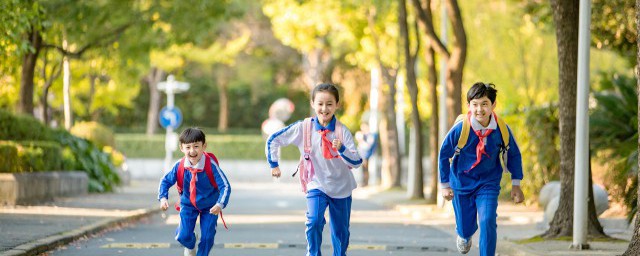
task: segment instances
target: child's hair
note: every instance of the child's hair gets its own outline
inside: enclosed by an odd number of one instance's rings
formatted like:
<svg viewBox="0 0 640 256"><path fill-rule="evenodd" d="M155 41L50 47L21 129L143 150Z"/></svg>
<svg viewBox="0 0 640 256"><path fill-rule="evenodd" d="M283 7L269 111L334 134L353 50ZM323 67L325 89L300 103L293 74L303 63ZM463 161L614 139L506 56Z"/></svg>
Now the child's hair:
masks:
<svg viewBox="0 0 640 256"><path fill-rule="evenodd" d="M495 103L496 95L497 95L497 91L494 84L490 83L476 82L469 90L467 94L467 103L471 103L469 102L474 99L478 99L486 96L487 97L489 98L492 104Z"/></svg>
<svg viewBox="0 0 640 256"><path fill-rule="evenodd" d="M200 129L196 127L190 127L182 131L179 137L180 144L186 144L198 142L206 143L205 135L203 131Z"/></svg>
<svg viewBox="0 0 640 256"><path fill-rule="evenodd" d="M333 84L329 83L321 83L316 86L312 91L311 96L311 101L314 101L316 93L318 92L322 92L323 91L331 93L335 98L337 104L339 101L339 92L337 86Z"/></svg>

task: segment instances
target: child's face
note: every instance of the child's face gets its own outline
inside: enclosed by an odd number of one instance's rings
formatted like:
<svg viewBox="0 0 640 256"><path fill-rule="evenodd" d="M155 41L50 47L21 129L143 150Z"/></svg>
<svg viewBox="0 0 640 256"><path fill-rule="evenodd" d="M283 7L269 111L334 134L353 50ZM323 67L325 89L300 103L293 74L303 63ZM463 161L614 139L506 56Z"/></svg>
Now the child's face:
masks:
<svg viewBox="0 0 640 256"><path fill-rule="evenodd" d="M338 108L338 104L335 97L331 93L324 91L320 91L316 93L314 98L311 103L311 107L313 108L315 113L318 118L319 123L324 126L328 125L332 118L335 112Z"/></svg>
<svg viewBox="0 0 640 256"><path fill-rule="evenodd" d="M474 118L479 121L482 125L486 127L490 122L490 117L495 107L495 102L491 103L490 99L486 96L481 98L476 99L472 99L468 104L469 110Z"/></svg>
<svg viewBox="0 0 640 256"><path fill-rule="evenodd" d="M180 150L184 153L185 157L185 158L189 160L191 164L195 164L198 162L205 151L206 147L206 143L204 143L200 141L192 143L184 143L180 145Z"/></svg>

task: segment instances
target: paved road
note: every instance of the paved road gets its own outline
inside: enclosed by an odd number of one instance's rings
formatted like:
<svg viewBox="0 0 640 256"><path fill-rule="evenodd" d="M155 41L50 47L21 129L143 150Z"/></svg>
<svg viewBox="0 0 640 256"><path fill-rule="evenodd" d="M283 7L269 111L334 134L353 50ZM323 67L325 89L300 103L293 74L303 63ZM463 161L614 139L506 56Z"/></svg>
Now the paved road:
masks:
<svg viewBox="0 0 640 256"><path fill-rule="evenodd" d="M284 178L282 182L274 182L267 180L249 181L245 178L231 185L233 189L230 205L224 212L230 231L225 230L219 221L216 243L212 255L301 255L305 253L306 243L304 235L304 224L305 200L297 185L290 179ZM349 255L458 255L454 243L454 236L433 226L421 225L395 211L385 209L372 201L360 195L354 194ZM172 238L178 219L177 212L171 209L166 215L156 214L132 225L81 240L49 253L52 255L181 255L183 248ZM323 255L331 255L331 241L328 223L325 227ZM468 255L477 255L477 251L473 251Z"/></svg>

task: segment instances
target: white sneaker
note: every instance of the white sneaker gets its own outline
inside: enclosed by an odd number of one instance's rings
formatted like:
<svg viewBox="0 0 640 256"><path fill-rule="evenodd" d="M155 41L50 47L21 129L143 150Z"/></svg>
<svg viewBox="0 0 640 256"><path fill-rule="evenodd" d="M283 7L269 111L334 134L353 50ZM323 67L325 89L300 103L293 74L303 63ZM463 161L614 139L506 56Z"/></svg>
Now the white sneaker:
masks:
<svg viewBox="0 0 640 256"><path fill-rule="evenodd" d="M195 247L194 249L189 249L185 247L184 250L184 256L196 256L196 251Z"/></svg>
<svg viewBox="0 0 640 256"><path fill-rule="evenodd" d="M197 253L195 246L194 249L189 249L185 247L184 250L184 256L196 256L196 252ZM195 234L196 246L197 246L198 239L198 235L197 233Z"/></svg>
<svg viewBox="0 0 640 256"><path fill-rule="evenodd" d="M470 237L468 240L460 237L461 236L457 236L456 243L457 248L458 250L461 254L465 254L468 253L472 245L472 241Z"/></svg>

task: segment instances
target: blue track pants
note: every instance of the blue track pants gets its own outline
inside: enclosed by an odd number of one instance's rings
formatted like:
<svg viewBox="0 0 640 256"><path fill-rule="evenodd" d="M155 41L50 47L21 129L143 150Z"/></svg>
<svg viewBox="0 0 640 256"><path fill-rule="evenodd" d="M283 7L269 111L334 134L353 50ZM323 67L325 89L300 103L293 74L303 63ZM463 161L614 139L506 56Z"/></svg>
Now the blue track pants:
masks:
<svg viewBox="0 0 640 256"><path fill-rule="evenodd" d="M337 199L332 198L328 196L320 190L315 189L308 192L306 197L307 201L308 210L306 215L307 219L306 224L306 236L308 244L307 249L307 256L321 256L322 232L326 222L324 216L326 208L329 207L333 253L334 256L345 256L348 247L350 234L349 230L349 226L351 209L352 197Z"/></svg>
<svg viewBox="0 0 640 256"><path fill-rule="evenodd" d="M455 214L457 234L461 237L467 239L471 238L478 228L478 222L480 226L480 232L479 247L481 256L491 256L495 255L497 239L497 226L496 222L499 190L483 187L471 194L467 195L460 195L454 191L453 205Z"/></svg>
<svg viewBox="0 0 640 256"><path fill-rule="evenodd" d="M216 232L216 228L218 216L209 213L210 208L202 209L201 213L191 205L181 204L180 217L180 223L176 231L176 235L175 239L185 247L191 249L195 248L196 239L194 230L197 218L200 216L200 224L201 236L197 251L197 256L208 256L214 244L214 239Z"/></svg>

